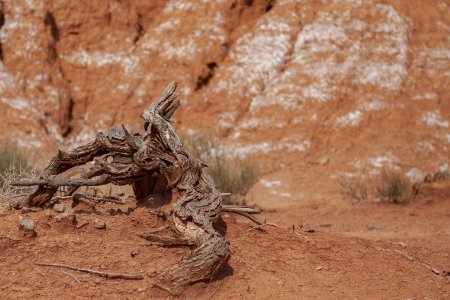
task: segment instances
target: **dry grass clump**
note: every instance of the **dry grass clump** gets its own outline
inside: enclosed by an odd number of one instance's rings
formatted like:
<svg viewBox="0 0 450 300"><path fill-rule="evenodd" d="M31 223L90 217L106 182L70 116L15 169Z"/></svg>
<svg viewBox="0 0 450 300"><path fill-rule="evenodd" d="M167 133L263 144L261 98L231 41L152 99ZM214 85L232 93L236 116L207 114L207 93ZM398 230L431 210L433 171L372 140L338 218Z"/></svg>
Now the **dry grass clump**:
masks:
<svg viewBox="0 0 450 300"><path fill-rule="evenodd" d="M367 202L369 194L368 193L368 189L367 185L365 181L361 179L349 178L350 179L343 180L339 182L341 190L341 193L345 196L355 200L359 202Z"/></svg>
<svg viewBox="0 0 450 300"><path fill-rule="evenodd" d="M25 156L15 147L7 145L3 145L5 146L0 146L0 186L4 181L4 175L11 170L17 170L24 166L28 166L28 162Z"/></svg>
<svg viewBox="0 0 450 300"><path fill-rule="evenodd" d="M344 196L348 197L358 202L375 202L399 204L405 204L412 200L418 193L420 189L420 185L413 183L410 178L398 171L392 170L383 170L377 177L365 180L358 178L351 178L340 182L341 192Z"/></svg>
<svg viewBox="0 0 450 300"><path fill-rule="evenodd" d="M257 181L258 175L258 168L255 162L251 159L230 158L225 152L220 149L218 139L202 134L190 134L184 141L185 147L190 154L199 159L208 166L208 172L213 178L219 190L224 193L232 193L231 197L225 197L224 200L229 203L233 201L234 196L245 194L253 184Z"/></svg>
<svg viewBox="0 0 450 300"><path fill-rule="evenodd" d="M18 180L36 178L38 175L37 168L29 162L25 154L16 147L5 145L0 147L0 206L10 205L15 206L19 200L34 191L34 187L14 187L9 185L10 182Z"/></svg>
<svg viewBox="0 0 450 300"><path fill-rule="evenodd" d="M403 204L409 202L418 193L419 189L413 184L409 178L402 173L397 171L383 171L380 175L378 179L375 184L375 190L376 194L382 202L392 203L399 204Z"/></svg>

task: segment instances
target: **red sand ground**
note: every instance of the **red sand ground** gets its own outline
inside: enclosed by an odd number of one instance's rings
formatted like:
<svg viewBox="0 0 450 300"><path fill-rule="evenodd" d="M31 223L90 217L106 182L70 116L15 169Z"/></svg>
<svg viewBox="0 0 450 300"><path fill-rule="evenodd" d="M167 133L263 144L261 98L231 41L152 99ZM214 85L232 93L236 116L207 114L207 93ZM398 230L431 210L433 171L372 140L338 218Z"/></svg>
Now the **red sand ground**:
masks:
<svg viewBox="0 0 450 300"><path fill-rule="evenodd" d="M450 182L440 182L426 186L419 197L406 206L384 205L354 205L342 200L338 190L338 180L346 177L362 178L383 168L397 168L405 173L414 168L433 173L438 167L449 163L450 135L450 38L450 5L448 0L409 1L399 0L353 1L282 0L168 1L132 0L128 1L0 0L1 37L0 92L0 143L10 140L47 160L60 147L66 149L91 141L97 132L124 123L132 133L143 127L138 114L169 81L178 80L185 101L175 117L174 127L182 134L195 130L217 132L229 153L255 155L261 170L261 177L247 196L247 201L268 209L262 216L286 229L267 227L265 233L250 229L252 225L240 217L224 216L233 254L227 267L211 283L200 283L188 289L181 299L260 298L340 298L449 299L448 277L435 274L427 266L432 265L440 271L450 270ZM45 212L28 213L38 221L36 239L26 239L18 230L18 211L0 216L0 233L23 239L19 242L0 237L0 299L34 298L172 298L162 291L151 288L153 274L181 258L188 249L165 249L147 245L135 234L151 229L157 221L147 208L138 208L127 214L114 216L78 211L78 221L89 220L89 224L81 229L46 218ZM57 269L33 265L36 259L114 272L143 273L144 281L113 280L68 270L80 283ZM303 233L308 239L293 233L292 226L307 222L317 230L313 233ZM96 230L92 224L97 218L107 223L107 230ZM137 250L139 254L132 258L129 252ZM134 206L131 200L122 210Z"/></svg>
<svg viewBox="0 0 450 300"><path fill-rule="evenodd" d="M370 299L448 299L450 295L450 235L450 182L444 181L426 185L419 196L407 205L372 204L344 205L310 205L289 209L272 209L261 216L283 228L267 227L262 231L254 230L247 219L227 215L223 217L226 226L221 225L231 246L232 256L227 265L212 282L193 284L180 299L332 299L341 298ZM105 299L172 299L167 293L152 287L153 275L182 257L190 249L182 248L163 248L149 245L136 235L161 225L148 207L135 207L131 197L126 205L98 205L98 211L76 208L78 222L89 221L87 225L78 230L68 223L59 223L54 220L55 212L50 210L24 214L17 211L3 215L0 219L0 226L2 234L22 240L14 241L4 237L0 238L0 268L2 276L0 294L2 299L100 298ZM36 260L43 262L60 263L109 272L144 275L144 280L107 279L90 274L63 269L76 278L61 272L61 268L36 266ZM37 220L37 238L24 237L18 228L18 217L21 213ZM311 233L301 231L297 225L307 223L317 231ZM104 230L94 228L95 219L105 221L108 227ZM297 235L291 228L294 224L296 228ZM132 258L131 252L139 253Z"/></svg>

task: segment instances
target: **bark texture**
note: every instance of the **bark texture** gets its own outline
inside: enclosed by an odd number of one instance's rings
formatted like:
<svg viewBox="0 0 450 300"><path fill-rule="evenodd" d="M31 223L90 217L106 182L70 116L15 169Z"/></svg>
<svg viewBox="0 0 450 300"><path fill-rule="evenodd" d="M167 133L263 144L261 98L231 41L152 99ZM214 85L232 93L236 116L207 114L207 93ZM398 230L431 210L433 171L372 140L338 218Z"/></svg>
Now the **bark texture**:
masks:
<svg viewBox="0 0 450 300"><path fill-rule="evenodd" d="M222 207L221 195L207 171L205 165L185 151L182 142L173 129L170 120L180 104L176 99L178 95L175 91L177 86L177 82L172 82L152 104L147 107L141 115L145 122L145 135L129 134L124 126L110 129L108 135L99 132L94 141L67 152L58 151L57 155L53 157L39 180L12 183L16 185L38 185L37 190L28 197L28 206L44 206L54 195L58 186L70 186L69 195L73 194L79 186L90 186L111 183L119 185L132 184L138 202L150 194L175 190L180 197L174 202L168 219L177 236L173 237L163 237L149 233L146 238L164 245L194 245L195 249L188 255L159 274L155 285L173 294L180 294L185 286L200 281L211 280L226 262L230 255L228 243L222 235L213 228L213 224L219 217ZM94 165L77 179L54 178L59 174L76 166L83 165L91 161Z"/></svg>

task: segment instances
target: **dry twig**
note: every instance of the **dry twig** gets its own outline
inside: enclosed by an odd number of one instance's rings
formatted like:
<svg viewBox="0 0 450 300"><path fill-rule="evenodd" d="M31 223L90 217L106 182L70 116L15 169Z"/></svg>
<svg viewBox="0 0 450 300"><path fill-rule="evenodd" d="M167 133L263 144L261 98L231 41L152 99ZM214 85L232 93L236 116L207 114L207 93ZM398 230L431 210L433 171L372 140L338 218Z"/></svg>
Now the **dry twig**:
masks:
<svg viewBox="0 0 450 300"><path fill-rule="evenodd" d="M65 270L60 269L59 272L64 274L74 279L79 286L81 283L79 279L72 274L64 271Z"/></svg>
<svg viewBox="0 0 450 300"><path fill-rule="evenodd" d="M217 293L220 288L220 283L218 282L216 287L212 294L210 295L209 300L213 299L214 295Z"/></svg>
<svg viewBox="0 0 450 300"><path fill-rule="evenodd" d="M222 212L225 212L238 214L243 216L251 220L257 224L261 226L263 226L268 225L264 222L260 220L253 216L251 215L253 214L257 214L261 212L261 210L248 207L244 206L230 205L223 205L222 208Z"/></svg>
<svg viewBox="0 0 450 300"><path fill-rule="evenodd" d="M283 229L283 227L281 227L273 223L267 222L267 220L265 220L263 224L252 227L246 231L250 231L256 229L261 229L266 226L270 226L278 228Z"/></svg>
<svg viewBox="0 0 450 300"><path fill-rule="evenodd" d="M86 268L82 268L63 264L55 263L49 263L35 262L36 265L43 266L47 266L65 268L77 271L89 273L97 275L103 277L114 279L116 278L132 280L139 280L144 279L143 275L131 275L115 273L102 272L102 271L88 269Z"/></svg>
<svg viewBox="0 0 450 300"><path fill-rule="evenodd" d="M396 253L406 258L412 262L423 266L429 269L434 273L440 276L447 276L446 272L444 271L442 272L437 268L431 264L427 262L424 262L412 256L407 253L394 249L385 248L375 247L375 249L381 251L385 251L393 253Z"/></svg>
<svg viewBox="0 0 450 300"><path fill-rule="evenodd" d="M305 239L305 242L308 243L310 242L308 237L307 236L300 233L295 230L295 225L293 225L292 228L294 233L299 236Z"/></svg>

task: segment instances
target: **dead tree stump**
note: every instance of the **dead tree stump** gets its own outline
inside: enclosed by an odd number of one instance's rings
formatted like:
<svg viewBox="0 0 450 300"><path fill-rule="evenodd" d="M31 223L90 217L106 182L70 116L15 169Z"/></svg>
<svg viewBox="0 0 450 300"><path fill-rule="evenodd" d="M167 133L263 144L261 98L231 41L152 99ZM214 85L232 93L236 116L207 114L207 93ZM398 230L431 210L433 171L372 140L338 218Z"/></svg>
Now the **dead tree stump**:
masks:
<svg viewBox="0 0 450 300"><path fill-rule="evenodd" d="M176 99L178 95L175 91L177 86L177 82L172 82L166 88L141 115L145 122L145 134L130 134L124 126L110 129L108 135L99 132L94 141L67 152L59 151L51 160L39 180L11 183L15 185L38 185L37 190L28 197L28 206L43 206L51 200L59 186L71 186L68 194L72 195L81 186L93 186L111 183L118 185L132 185L137 200L144 199L150 194L175 190L180 197L174 203L168 219L178 237L167 237L149 234L144 237L163 245L194 245L195 249L180 261L158 275L158 281L155 285L173 294L180 294L185 286L200 281L211 280L226 262L230 255L228 243L222 235L213 228L213 224L219 217L222 210L222 198L204 164L189 154L184 148L182 142L173 129L170 120L180 104ZM55 176L71 168L88 163L94 162L93 166L78 179L55 178ZM248 214L248 209L242 209L244 214ZM238 206L234 210L241 210Z"/></svg>

